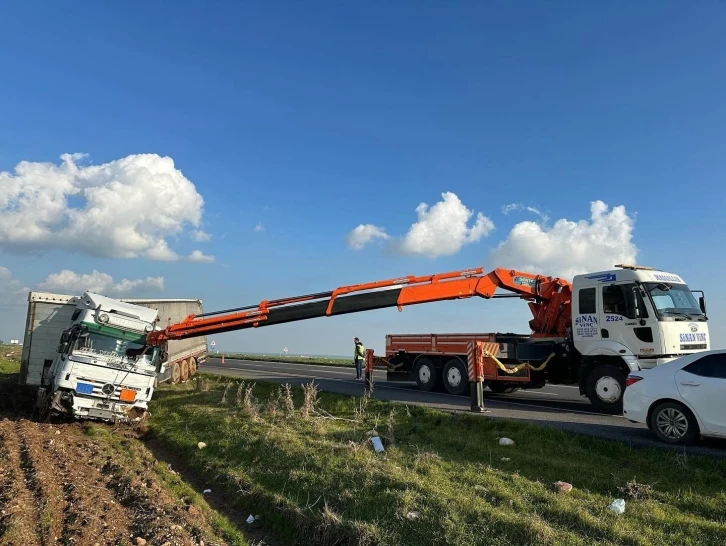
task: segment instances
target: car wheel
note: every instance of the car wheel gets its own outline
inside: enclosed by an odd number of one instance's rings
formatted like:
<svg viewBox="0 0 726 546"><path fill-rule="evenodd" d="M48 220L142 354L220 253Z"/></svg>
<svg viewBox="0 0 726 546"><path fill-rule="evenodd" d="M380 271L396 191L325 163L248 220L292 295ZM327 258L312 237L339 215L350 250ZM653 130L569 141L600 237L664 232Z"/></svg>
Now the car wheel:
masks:
<svg viewBox="0 0 726 546"><path fill-rule="evenodd" d="M586 385L586 393L589 400L597 409L604 412L618 414L622 413L623 407L623 395L626 384L626 375L623 370L613 365L601 365L593 369L588 375Z"/></svg>
<svg viewBox="0 0 726 546"><path fill-rule="evenodd" d="M446 363L443 370L443 382L446 389L450 394L458 395L464 393L468 386L468 372L467 368L461 360L457 358L453 358Z"/></svg>
<svg viewBox="0 0 726 546"><path fill-rule="evenodd" d="M658 405L653 411L650 418L650 422L651 428L659 439L666 443L678 445L688 445L694 443L700 434L697 422L694 415L688 408L681 404L676 402L665 402Z"/></svg>
<svg viewBox="0 0 726 546"><path fill-rule="evenodd" d="M416 363L414 373L416 382L419 388L424 391L431 391L436 387L437 381L437 371L432 360L428 358L421 358Z"/></svg>

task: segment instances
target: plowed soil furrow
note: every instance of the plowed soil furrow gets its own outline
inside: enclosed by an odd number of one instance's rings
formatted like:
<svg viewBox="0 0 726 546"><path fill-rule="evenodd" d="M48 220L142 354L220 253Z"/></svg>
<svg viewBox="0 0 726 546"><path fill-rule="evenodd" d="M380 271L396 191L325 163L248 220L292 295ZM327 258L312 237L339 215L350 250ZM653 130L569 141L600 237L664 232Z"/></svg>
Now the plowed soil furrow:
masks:
<svg viewBox="0 0 726 546"><path fill-rule="evenodd" d="M209 546L225 544L210 539L209 525L198 508L171 495L160 483L154 470L155 459L145 452L132 452L139 457L125 455L109 442L92 438L85 434L81 424L54 425L37 423L24 420L14 421L3 419L0 423L0 545L45 546L52 544L80 546L135 544L140 537L150 545L197 546L202 543Z"/></svg>
<svg viewBox="0 0 726 546"><path fill-rule="evenodd" d="M62 516L63 526L61 540L62 544L115 544L128 539L131 533L129 517L125 510L115 502L105 486L103 477L98 469L98 461L99 447L90 440L62 434L44 438L44 447L51 461L55 461L57 469L57 479L62 489L65 504Z"/></svg>
<svg viewBox="0 0 726 546"><path fill-rule="evenodd" d="M40 515L37 509L37 501L28 486L21 455L21 442L11 421L4 420L0 422L0 460L2 465L0 473L0 545L5 546L20 544L31 546L38 546L42 544L40 536Z"/></svg>
<svg viewBox="0 0 726 546"><path fill-rule="evenodd" d="M62 534L62 514L65 504L62 491L56 479L56 473L57 469L54 462L48 460L44 453L38 430L30 422L20 421L15 424L20 443L20 464L26 480L27 485L34 497L36 509L39 515L39 527L41 544L46 545L54 544Z"/></svg>

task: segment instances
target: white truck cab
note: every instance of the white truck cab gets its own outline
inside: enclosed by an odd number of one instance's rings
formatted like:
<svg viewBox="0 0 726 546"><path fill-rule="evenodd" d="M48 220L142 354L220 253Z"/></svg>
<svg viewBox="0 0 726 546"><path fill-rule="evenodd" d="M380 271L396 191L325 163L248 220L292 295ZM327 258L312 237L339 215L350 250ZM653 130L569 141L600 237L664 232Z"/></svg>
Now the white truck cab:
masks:
<svg viewBox="0 0 726 546"><path fill-rule="evenodd" d="M622 407L622 396L625 386L625 380L629 372L657 366L684 355L710 349L705 299L702 292L698 298L679 275L642 266L617 265L615 270L574 276L572 287L572 339L576 350L583 356L583 367L580 376L580 393L600 401L603 409L610 406Z"/></svg>
<svg viewBox="0 0 726 546"><path fill-rule="evenodd" d="M36 409L42 419L52 412L66 413L76 418L97 419L118 422L139 421L147 415L148 403L152 398L155 378L159 371L159 348L145 346L146 335L155 329L158 314L156 310L126 303L86 291L77 301L68 326L62 333L55 357L49 367L43 370Z"/></svg>

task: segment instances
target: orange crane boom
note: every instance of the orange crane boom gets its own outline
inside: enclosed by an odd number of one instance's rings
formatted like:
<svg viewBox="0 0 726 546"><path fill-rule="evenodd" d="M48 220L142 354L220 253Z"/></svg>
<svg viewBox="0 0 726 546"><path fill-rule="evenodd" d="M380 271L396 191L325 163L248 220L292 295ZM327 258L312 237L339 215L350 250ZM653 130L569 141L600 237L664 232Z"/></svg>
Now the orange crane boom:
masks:
<svg viewBox="0 0 726 546"><path fill-rule="evenodd" d="M481 268L418 277L412 276L340 287L331 291L294 297L263 301L256 305L190 316L180 322L150 333L147 338L147 344L158 345L167 340L176 340L249 328L392 307L396 307L401 311L404 306L479 296L483 298L515 297L528 300L533 319L529 322L533 337L565 337L571 324L570 309L572 290L571 284L563 279L498 268L486 274ZM495 295L499 287L515 294Z"/></svg>

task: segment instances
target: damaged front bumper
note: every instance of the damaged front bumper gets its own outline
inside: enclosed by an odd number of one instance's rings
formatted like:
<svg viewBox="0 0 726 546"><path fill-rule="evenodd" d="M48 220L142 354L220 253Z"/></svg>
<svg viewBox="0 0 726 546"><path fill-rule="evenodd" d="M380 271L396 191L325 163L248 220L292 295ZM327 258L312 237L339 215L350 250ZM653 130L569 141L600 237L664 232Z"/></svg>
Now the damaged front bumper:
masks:
<svg viewBox="0 0 726 546"><path fill-rule="evenodd" d="M79 396L69 391L56 391L51 397L49 405L52 411L67 414L79 419L88 419L105 421L115 423L136 423L146 420L150 415L145 403L138 403L132 404L91 397Z"/></svg>

